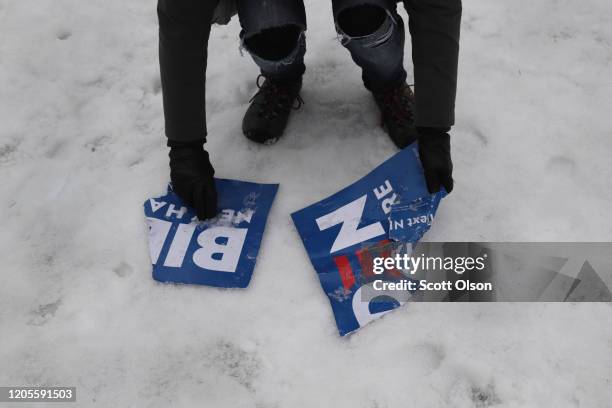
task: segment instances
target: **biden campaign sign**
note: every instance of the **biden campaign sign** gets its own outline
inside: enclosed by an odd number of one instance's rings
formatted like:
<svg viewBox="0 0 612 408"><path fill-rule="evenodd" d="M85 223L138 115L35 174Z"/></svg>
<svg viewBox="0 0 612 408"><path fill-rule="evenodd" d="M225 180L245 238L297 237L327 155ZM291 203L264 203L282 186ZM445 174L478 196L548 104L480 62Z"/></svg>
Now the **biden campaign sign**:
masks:
<svg viewBox="0 0 612 408"><path fill-rule="evenodd" d="M207 285L228 288L244 288L248 286L253 272L269 212L278 188L278 184L261 184L223 179L215 179L218 196L219 215L213 220L199 221L193 210L185 205L169 186L165 196L148 199L144 204L145 215L149 229L149 245L150 255L153 266L153 277L156 281Z"/></svg>
<svg viewBox="0 0 612 408"><path fill-rule="evenodd" d="M318 276L323 289L329 298L340 335L345 335L358 329L373 320L398 307L401 303L393 299L380 301L364 301L361 292L370 280L368 274L372 273L372 257L389 257L392 251L402 246L407 247L420 239L430 225L444 192L429 195L418 156L417 144L413 144L383 163L366 176L332 196L292 214L292 218Z"/></svg>

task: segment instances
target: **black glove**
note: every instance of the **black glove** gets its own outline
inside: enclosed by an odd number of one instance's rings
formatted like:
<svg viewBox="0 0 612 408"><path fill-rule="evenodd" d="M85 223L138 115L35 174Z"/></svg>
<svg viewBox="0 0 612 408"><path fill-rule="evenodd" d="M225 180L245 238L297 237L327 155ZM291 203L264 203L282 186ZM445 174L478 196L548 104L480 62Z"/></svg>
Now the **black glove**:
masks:
<svg viewBox="0 0 612 408"><path fill-rule="evenodd" d="M449 128L417 127L418 134L419 152L420 159L424 170L427 187L431 194L439 191L442 185L449 194L453 190L453 185L452 173L453 165L451 160Z"/></svg>
<svg viewBox="0 0 612 408"><path fill-rule="evenodd" d="M186 204L194 209L199 219L203 220L217 216L217 194L213 178L214 174L214 169L210 162L208 153L203 149L203 141L189 142L180 142L168 140L168 146L171 147L169 155L170 159L170 176L174 191Z"/></svg>

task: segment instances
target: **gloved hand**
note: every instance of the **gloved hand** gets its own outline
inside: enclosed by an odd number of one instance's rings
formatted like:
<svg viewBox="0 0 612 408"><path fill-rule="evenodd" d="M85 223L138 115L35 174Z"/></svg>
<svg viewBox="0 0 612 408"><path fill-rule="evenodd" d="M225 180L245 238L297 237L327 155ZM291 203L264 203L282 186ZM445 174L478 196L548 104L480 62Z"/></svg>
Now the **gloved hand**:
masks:
<svg viewBox="0 0 612 408"><path fill-rule="evenodd" d="M199 219L202 220L215 217L217 214L217 194L213 178L214 174L214 169L210 162L208 153L204 150L203 141L189 142L181 142L168 140L168 145L171 149L169 154L170 160L170 176L174 191L186 204L194 209Z"/></svg>
<svg viewBox="0 0 612 408"><path fill-rule="evenodd" d="M431 194L439 191L442 185L449 194L453 188L453 182L452 175L453 165L451 160L449 128L417 127L420 160L424 170L427 187Z"/></svg>

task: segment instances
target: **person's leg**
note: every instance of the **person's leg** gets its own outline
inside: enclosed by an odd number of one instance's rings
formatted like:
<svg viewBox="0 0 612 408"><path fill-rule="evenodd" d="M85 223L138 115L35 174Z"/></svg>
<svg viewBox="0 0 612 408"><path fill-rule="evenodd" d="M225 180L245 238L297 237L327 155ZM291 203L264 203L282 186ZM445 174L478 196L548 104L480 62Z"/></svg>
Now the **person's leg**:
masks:
<svg viewBox="0 0 612 408"><path fill-rule="evenodd" d="M406 73L403 66L405 32L402 19L396 12L396 0L332 0L336 29L343 45L349 50L354 61L362 70L362 77L365 85L372 93L381 112L381 122L391 139L398 147L403 148L416 140L416 131L413 118L414 95L406 83Z"/></svg>
<svg viewBox="0 0 612 408"><path fill-rule="evenodd" d="M258 80L259 92L254 96L243 120L243 133L250 139L259 143L272 143L281 137L287 125L291 110L302 103L299 94L302 83L302 76L305 70L304 57L306 48L305 41L306 20L303 0L238 0L238 11L242 29L240 36L243 48L249 52L261 71L261 75L266 81L261 85Z"/></svg>
<svg viewBox="0 0 612 408"><path fill-rule="evenodd" d="M451 127L454 123L454 112L456 93L460 27L462 8L461 0L405 0L404 4L409 15L409 27L412 39L412 56L414 67L414 71L416 102L416 123L418 127Z"/></svg>
<svg viewBox="0 0 612 408"><path fill-rule="evenodd" d="M365 87L374 92L393 87L405 81L406 73L403 67L403 50L405 38L403 21L396 11L396 2L392 0L333 0L333 9L336 28L342 43L350 52L354 61L362 70L362 75Z"/></svg>
<svg viewBox="0 0 612 408"><path fill-rule="evenodd" d="M159 0L157 7L159 22L159 54L166 133L170 150L170 176L174 192L189 206L193 208L200 219L215 217L217 211L217 196L213 178L214 170L203 147L206 137L205 90L205 76L207 61L207 48L212 19L217 0Z"/></svg>
<svg viewBox="0 0 612 408"><path fill-rule="evenodd" d="M166 134L169 139L184 141L204 140L206 133L205 96L205 76L207 61L207 47L213 14L218 0L159 0L157 7L159 23L159 55Z"/></svg>
<svg viewBox="0 0 612 408"><path fill-rule="evenodd" d="M415 115L419 145L419 153L429 191L433 193L443 186L448 193L453 190L452 167L449 130L455 121L455 107L460 29L462 6L461 0L405 0L404 4L409 15L409 27L412 39L412 48L414 71L416 100Z"/></svg>

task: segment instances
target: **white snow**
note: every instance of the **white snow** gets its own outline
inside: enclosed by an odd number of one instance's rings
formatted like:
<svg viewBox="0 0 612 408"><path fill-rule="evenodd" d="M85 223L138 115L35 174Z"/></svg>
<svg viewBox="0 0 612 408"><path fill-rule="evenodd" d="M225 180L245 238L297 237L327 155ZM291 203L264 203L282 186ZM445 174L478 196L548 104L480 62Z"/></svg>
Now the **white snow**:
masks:
<svg viewBox="0 0 612 408"><path fill-rule="evenodd" d="M168 177L157 60L157 26L154 1L0 0L0 262L0 385L77 385L78 406L350 407L608 407L612 398L612 309L609 304L417 304L397 310L346 339L338 337L330 308L288 214L347 186L396 151L381 129L374 102L360 84L360 74L335 37L329 0L308 0L308 66L303 94L307 104L295 114L285 137L272 147L255 146L242 136L239 125L255 86L256 66L238 53L238 21L212 30L208 76L209 147L219 177L281 183L251 285L245 291L163 285L152 280L142 202L163 193ZM511 1L471 0L465 2L456 126L453 132L456 191L443 202L428 240L561 241L611 240L612 113L612 6L607 0L519 0Z"/></svg>

